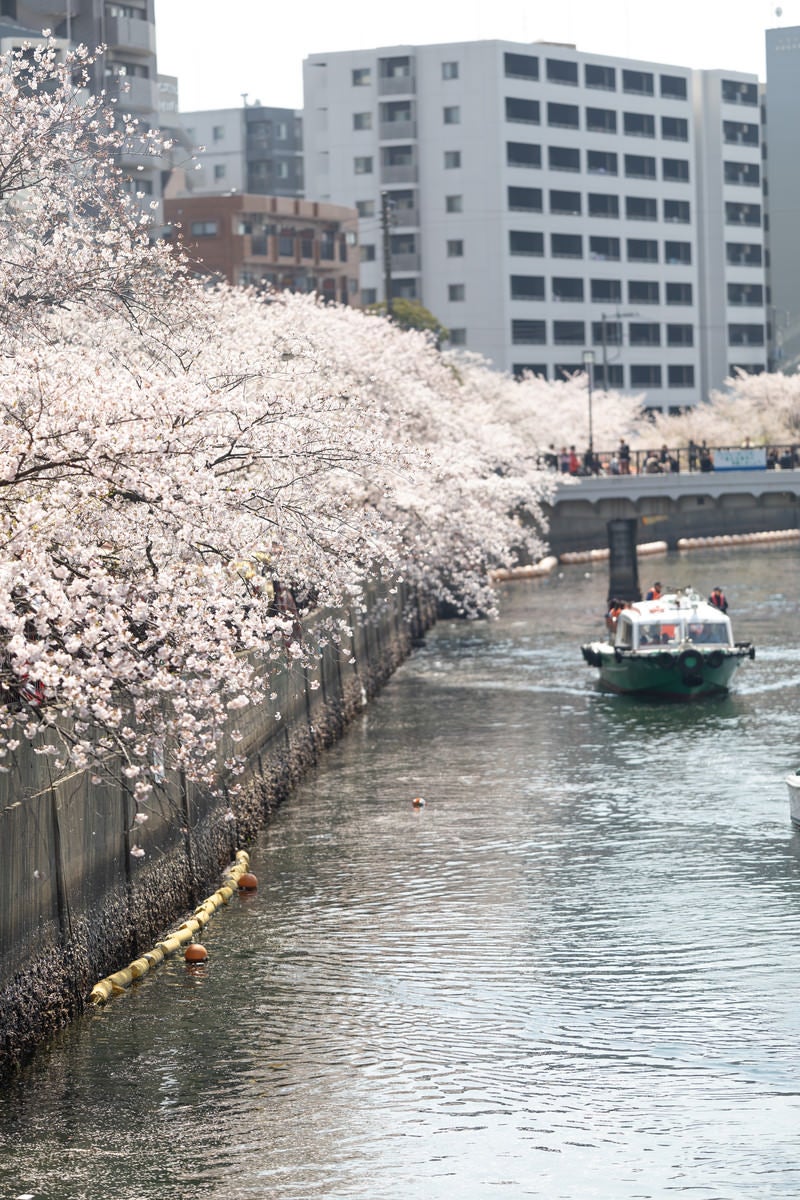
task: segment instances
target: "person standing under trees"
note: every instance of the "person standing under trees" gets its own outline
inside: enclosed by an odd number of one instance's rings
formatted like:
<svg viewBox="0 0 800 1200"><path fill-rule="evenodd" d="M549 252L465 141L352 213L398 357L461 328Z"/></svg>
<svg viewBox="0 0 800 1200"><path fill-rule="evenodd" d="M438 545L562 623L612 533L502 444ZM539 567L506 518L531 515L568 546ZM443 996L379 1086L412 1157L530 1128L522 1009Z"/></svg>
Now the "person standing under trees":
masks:
<svg viewBox="0 0 800 1200"><path fill-rule="evenodd" d="M709 603L714 607L724 613L728 611L728 602L721 588L719 587L714 587L709 597Z"/></svg>
<svg viewBox="0 0 800 1200"><path fill-rule="evenodd" d="M627 476L630 472L630 448L624 438L621 438L619 444L617 455L619 462L619 473Z"/></svg>

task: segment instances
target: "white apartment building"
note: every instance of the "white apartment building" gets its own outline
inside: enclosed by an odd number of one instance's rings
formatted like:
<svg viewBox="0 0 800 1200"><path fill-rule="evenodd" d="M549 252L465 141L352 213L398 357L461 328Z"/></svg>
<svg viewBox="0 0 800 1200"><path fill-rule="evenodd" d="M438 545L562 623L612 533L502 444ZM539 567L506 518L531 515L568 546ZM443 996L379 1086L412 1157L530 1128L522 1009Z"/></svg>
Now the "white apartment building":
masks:
<svg viewBox="0 0 800 1200"><path fill-rule="evenodd" d="M384 298L387 276L394 295L418 298L451 330L451 343L482 353L499 369L534 372L552 380L583 369L585 351L594 352L594 385L645 393L651 407L676 408L696 403L736 368L755 373L766 367L759 91L755 76L678 67L581 53L572 45L491 41L386 48L309 56L304 65L306 196L356 206L360 215L361 283L363 303ZM389 200L391 269L384 267L383 192Z"/></svg>

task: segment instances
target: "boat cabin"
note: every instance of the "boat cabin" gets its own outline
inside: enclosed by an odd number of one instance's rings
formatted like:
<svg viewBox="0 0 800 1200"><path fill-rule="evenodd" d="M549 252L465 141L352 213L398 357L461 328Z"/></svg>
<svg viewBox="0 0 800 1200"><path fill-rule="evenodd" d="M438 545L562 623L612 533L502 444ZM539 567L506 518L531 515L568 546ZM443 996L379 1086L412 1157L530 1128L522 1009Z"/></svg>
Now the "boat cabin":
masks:
<svg viewBox="0 0 800 1200"><path fill-rule="evenodd" d="M689 601L679 596L662 596L658 601L647 602L622 610L616 624L614 645L622 649L635 650L659 647L675 648L689 644L734 647L731 622L725 614L693 595Z"/></svg>

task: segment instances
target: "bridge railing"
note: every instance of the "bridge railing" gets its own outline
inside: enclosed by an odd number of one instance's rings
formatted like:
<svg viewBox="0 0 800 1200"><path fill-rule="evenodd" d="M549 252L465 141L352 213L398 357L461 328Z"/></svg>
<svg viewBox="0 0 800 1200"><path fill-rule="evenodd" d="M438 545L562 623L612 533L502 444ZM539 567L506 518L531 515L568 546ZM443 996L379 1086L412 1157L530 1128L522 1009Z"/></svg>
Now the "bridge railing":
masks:
<svg viewBox="0 0 800 1200"><path fill-rule="evenodd" d="M618 476L682 473L697 473L727 470L793 470L800 467L800 446L793 444L779 444L767 446L752 446L747 443L737 446L723 445L710 447L703 443L696 445L629 450L627 456L619 449L585 451L578 455L565 450L557 451L552 448L539 453L540 466L561 474L583 476L603 475Z"/></svg>

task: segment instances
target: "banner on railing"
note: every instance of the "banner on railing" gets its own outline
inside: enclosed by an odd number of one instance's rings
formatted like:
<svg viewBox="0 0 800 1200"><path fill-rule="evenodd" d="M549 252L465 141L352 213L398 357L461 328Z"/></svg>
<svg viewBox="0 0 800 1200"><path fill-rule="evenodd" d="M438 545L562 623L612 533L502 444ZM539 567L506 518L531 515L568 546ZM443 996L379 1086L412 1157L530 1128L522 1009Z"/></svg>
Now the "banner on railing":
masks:
<svg viewBox="0 0 800 1200"><path fill-rule="evenodd" d="M713 461L714 471L766 469L766 447L743 447L741 448L720 449L714 450Z"/></svg>

